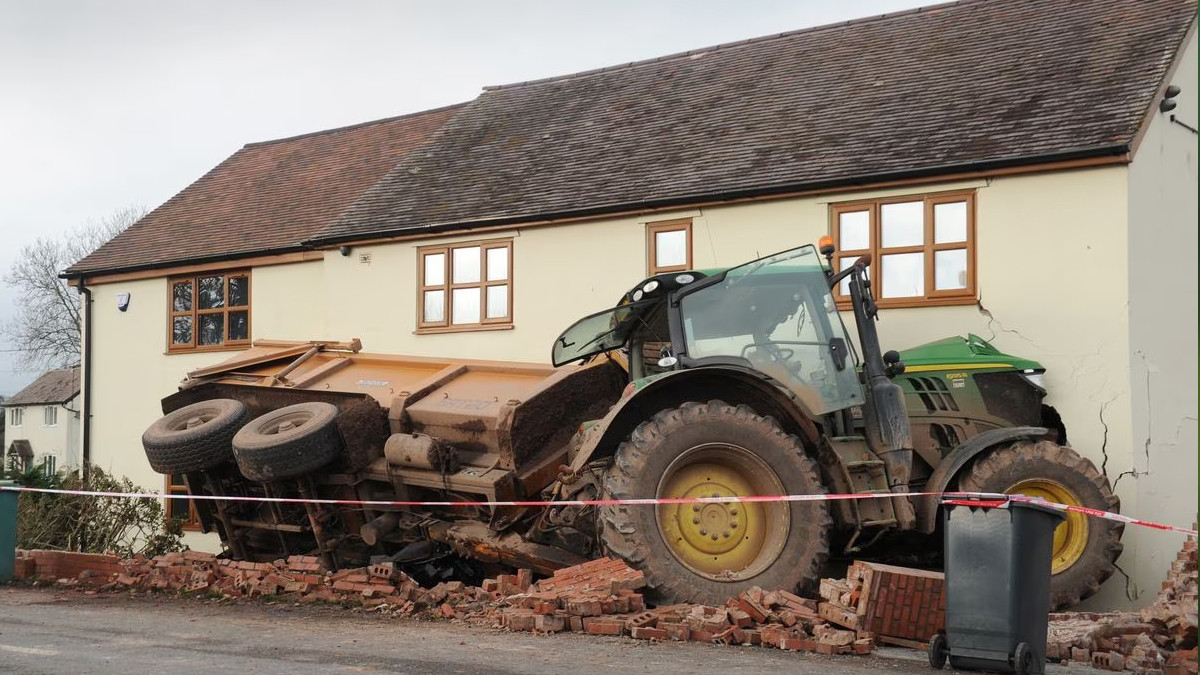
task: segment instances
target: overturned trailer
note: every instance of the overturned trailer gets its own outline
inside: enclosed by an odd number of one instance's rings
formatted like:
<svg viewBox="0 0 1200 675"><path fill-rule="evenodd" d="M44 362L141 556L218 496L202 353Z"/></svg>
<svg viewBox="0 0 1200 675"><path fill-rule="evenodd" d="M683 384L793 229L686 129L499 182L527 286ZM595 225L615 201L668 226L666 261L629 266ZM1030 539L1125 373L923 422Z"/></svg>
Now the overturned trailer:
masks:
<svg viewBox="0 0 1200 675"><path fill-rule="evenodd" d="M403 562L450 554L468 560L529 568L544 573L602 555L618 556L645 573L651 592L661 601L720 602L749 586L804 588L816 583L833 542L848 551L898 532L934 530L938 502L909 492L952 489L989 455L1017 443L1037 443L1055 433L1037 425L988 430L985 441L932 450L922 436L915 455L906 402L922 400L920 393L892 381L905 370L896 353L880 350L865 257L835 275L809 245L726 270L659 275L639 283L614 307L579 320L554 341L550 365L365 354L358 343L260 341L225 363L189 373L180 390L163 400L164 416L147 430L142 440L151 466L161 473L182 474L192 495L286 498L279 500L195 500L203 530L217 532L230 557L266 561L290 554L319 554L332 569L387 559ZM591 506L578 500L819 494L827 492L873 494L877 497L843 501L718 502ZM1106 553L1075 557L1069 568L1089 590L1112 571L1111 531L1093 526L1081 543ZM862 360L848 338L829 288L847 281L858 328ZM1106 506L1107 483L1077 497L1081 504ZM530 499L552 502L540 507L485 504ZM1067 590L1058 605L1074 603L1088 591ZM1082 482L1068 482L1077 493L1088 491Z"/></svg>

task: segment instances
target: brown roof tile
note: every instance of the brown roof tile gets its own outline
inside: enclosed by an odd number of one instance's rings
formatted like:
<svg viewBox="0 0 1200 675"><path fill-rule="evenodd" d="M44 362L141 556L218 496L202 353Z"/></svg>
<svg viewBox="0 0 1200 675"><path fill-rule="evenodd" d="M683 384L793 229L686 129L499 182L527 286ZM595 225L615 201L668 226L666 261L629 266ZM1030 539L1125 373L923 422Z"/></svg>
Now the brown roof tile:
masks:
<svg viewBox="0 0 1200 675"><path fill-rule="evenodd" d="M1123 153L1136 132L1196 16L1196 0L968 0L731 44L598 71L489 89L457 115L421 153L409 156L314 241L334 242L375 234L572 215L884 179L912 173L939 174L962 168L1036 163L1047 158Z"/></svg>
<svg viewBox="0 0 1200 675"><path fill-rule="evenodd" d="M279 140L248 144L181 192L72 267L67 274L92 273L299 248L300 241L317 233L407 154L421 145L459 109L460 105Z"/></svg>
<svg viewBox="0 0 1200 675"><path fill-rule="evenodd" d="M40 376L36 380L13 396L5 400L3 404L6 407L45 404L54 404L65 403L75 396L80 392L80 374L79 367L46 371Z"/></svg>

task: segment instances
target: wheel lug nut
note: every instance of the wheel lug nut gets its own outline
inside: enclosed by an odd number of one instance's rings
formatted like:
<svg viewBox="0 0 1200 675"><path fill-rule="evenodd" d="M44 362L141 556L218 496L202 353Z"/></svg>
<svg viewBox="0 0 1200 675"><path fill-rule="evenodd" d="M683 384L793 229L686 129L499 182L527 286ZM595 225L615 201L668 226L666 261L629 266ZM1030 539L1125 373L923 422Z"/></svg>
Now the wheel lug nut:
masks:
<svg viewBox="0 0 1200 675"><path fill-rule="evenodd" d="M701 521L700 518L696 517L697 518L693 518L693 524L700 524Z"/></svg>
<svg viewBox="0 0 1200 675"><path fill-rule="evenodd" d="M703 536L708 534L708 533L707 529L703 528L700 529L700 534Z"/></svg>
<svg viewBox="0 0 1200 675"><path fill-rule="evenodd" d="M727 531L723 533L723 537L728 538L731 536L731 533Z"/></svg>
<svg viewBox="0 0 1200 675"><path fill-rule="evenodd" d="M736 521L731 521L730 523L730 527L734 529L738 528L738 522Z"/></svg>
<svg viewBox="0 0 1200 675"><path fill-rule="evenodd" d="M694 512L698 512L702 509L701 508L699 504L693 504L692 508Z"/></svg>
<svg viewBox="0 0 1200 675"><path fill-rule="evenodd" d="M738 516L738 510L735 508L731 509L730 510L730 515L736 516L737 514Z"/></svg>
<svg viewBox="0 0 1200 675"><path fill-rule="evenodd" d="M711 539L715 541L716 540L718 539L718 535L714 533L714 534L711 535Z"/></svg>

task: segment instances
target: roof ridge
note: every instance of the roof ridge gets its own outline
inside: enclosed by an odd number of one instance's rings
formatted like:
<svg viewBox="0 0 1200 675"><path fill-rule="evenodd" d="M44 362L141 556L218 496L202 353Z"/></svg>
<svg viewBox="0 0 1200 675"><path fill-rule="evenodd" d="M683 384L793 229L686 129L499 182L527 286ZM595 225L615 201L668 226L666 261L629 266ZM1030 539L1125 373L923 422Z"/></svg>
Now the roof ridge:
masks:
<svg viewBox="0 0 1200 675"><path fill-rule="evenodd" d="M352 124L344 126L310 132L274 139L246 143L242 149L246 149L280 143L288 142L305 138L334 133L348 131L373 125L381 124L453 109L468 105L471 101L466 101L435 108L423 110L396 116Z"/></svg>
<svg viewBox="0 0 1200 675"><path fill-rule="evenodd" d="M949 0L947 1L899 11L864 17L739 40L631 62L560 75L500 85L487 85L483 87L484 91L502 90L553 82L564 81L620 70L632 68L702 55L707 53L792 37L800 35L900 17L958 5L975 4L985 0Z"/></svg>

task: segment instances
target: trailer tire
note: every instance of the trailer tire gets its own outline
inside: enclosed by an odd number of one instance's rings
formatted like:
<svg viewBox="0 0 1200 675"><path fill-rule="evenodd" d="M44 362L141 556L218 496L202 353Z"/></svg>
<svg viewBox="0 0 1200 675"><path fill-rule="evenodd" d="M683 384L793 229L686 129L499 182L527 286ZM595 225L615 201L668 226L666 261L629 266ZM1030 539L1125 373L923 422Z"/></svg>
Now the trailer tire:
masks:
<svg viewBox="0 0 1200 675"><path fill-rule="evenodd" d="M1093 463L1070 448L1048 441L1031 442L1022 441L996 450L976 461L959 482L960 489L967 492L1017 493L1045 498L1049 501L1080 506L1103 511L1119 512L1120 500L1112 492L1108 479L1098 471ZM1069 512L1066 519L1055 531L1050 588L1050 611L1060 611L1076 606L1081 600L1097 593L1100 585L1114 573L1116 561L1124 548L1120 541L1125 523Z"/></svg>
<svg viewBox="0 0 1200 675"><path fill-rule="evenodd" d="M181 473L208 470L233 459L232 440L235 434L249 419L250 413L244 404L234 399L212 399L194 403L171 412L156 421L143 433L142 440L144 451L153 470L161 474Z"/></svg>
<svg viewBox="0 0 1200 675"><path fill-rule="evenodd" d="M233 438L233 452L239 468L244 476L252 481L269 482L303 476L327 465L341 454L343 442L335 422L339 411L335 405L323 402L305 402L288 406L265 414L249 422Z"/></svg>
<svg viewBox="0 0 1200 675"><path fill-rule="evenodd" d="M651 597L662 603L686 602L719 605L752 585L770 589L808 590L814 588L829 552L830 515L823 501L782 501L778 502L714 502L709 504L604 506L599 513L601 539L605 552L617 556L644 573ZM617 451L604 479L604 499L615 500L654 497L748 496L758 494L824 494L816 463L805 454L799 439L784 433L773 419L759 415L746 405L734 407L719 400L705 403L691 402L660 412L637 428Z"/></svg>

